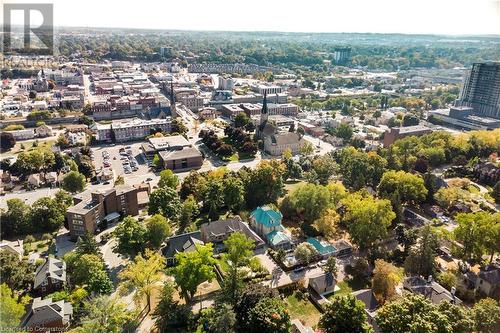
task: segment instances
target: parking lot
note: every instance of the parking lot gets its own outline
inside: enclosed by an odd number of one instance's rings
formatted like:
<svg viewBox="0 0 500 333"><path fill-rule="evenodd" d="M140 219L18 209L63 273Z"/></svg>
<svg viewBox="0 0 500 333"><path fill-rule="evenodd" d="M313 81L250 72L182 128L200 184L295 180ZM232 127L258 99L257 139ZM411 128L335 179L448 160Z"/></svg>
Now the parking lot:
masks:
<svg viewBox="0 0 500 333"><path fill-rule="evenodd" d="M140 141L135 143L130 143L102 145L92 148L95 168L98 173L103 168L104 168L113 170L115 178L121 175L127 179L142 178L149 176L151 178L155 177L154 172L149 167L140 149L141 145Z"/></svg>

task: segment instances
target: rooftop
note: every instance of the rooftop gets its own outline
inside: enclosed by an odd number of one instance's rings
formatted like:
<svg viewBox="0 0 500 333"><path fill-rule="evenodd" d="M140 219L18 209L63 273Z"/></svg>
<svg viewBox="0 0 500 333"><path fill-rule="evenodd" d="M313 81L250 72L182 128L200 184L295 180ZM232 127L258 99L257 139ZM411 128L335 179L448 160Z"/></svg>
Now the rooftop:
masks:
<svg viewBox="0 0 500 333"><path fill-rule="evenodd" d="M251 215L257 223L262 224L267 227L277 226L281 225L281 221L283 217L281 212L274 210L267 206L261 206L252 211Z"/></svg>

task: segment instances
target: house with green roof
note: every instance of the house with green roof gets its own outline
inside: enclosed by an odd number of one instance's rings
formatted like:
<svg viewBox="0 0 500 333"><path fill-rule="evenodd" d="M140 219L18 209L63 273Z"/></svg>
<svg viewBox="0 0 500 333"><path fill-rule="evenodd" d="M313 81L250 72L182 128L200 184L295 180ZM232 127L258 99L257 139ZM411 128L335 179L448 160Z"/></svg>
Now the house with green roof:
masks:
<svg viewBox="0 0 500 333"><path fill-rule="evenodd" d="M261 206L252 211L249 221L250 223L250 227L259 235L264 238L269 245L274 249L280 248L287 249L292 248L292 242L289 236L284 231L285 229L281 223L283 217L280 211L274 210L267 206Z"/></svg>

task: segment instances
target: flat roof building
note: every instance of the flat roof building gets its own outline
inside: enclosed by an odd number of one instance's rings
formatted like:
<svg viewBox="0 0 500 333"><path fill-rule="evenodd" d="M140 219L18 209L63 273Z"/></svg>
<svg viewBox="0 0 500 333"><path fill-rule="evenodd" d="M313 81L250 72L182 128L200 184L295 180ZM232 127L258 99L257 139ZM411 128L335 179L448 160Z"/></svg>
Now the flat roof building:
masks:
<svg viewBox="0 0 500 333"><path fill-rule="evenodd" d="M396 127L386 131L384 137L384 142L383 140L384 147L388 147L393 144L397 140L405 137L412 136L419 136L433 132L431 129L425 126L421 125L415 125L417 126L400 127Z"/></svg>

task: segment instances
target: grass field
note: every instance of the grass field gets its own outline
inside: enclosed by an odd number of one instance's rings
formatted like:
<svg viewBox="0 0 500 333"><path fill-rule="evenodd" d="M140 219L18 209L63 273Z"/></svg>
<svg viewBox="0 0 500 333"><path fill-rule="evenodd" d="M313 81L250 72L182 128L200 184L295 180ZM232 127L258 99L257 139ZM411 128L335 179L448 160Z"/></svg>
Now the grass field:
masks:
<svg viewBox="0 0 500 333"><path fill-rule="evenodd" d="M1 154L2 158L15 155L21 152L27 152L33 149L34 149L33 145L36 141L38 144L38 147L49 149L55 144L56 140L37 141L38 140L28 140L24 141L21 141L16 143L14 147L10 150L6 152Z"/></svg>
<svg viewBox="0 0 500 333"><path fill-rule="evenodd" d="M291 319L299 319L308 326L313 327L317 326L321 315L319 311L316 308L308 299L304 300L299 300L294 293L286 298L285 301L290 314Z"/></svg>

